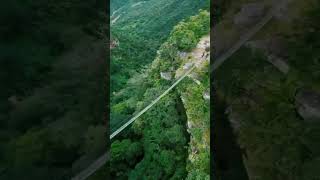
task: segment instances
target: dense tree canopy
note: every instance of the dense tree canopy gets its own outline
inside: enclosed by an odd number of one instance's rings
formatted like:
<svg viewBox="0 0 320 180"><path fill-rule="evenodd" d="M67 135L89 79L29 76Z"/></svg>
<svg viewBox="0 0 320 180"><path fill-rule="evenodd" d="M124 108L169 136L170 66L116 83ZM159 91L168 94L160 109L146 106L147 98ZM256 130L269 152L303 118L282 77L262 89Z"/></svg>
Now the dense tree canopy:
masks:
<svg viewBox="0 0 320 180"><path fill-rule="evenodd" d="M319 167L319 152L315 149L319 147L317 130L319 130L319 124L317 123L310 125L297 113L297 106L295 98L299 89L304 88L310 88L319 92L319 65L317 61L319 54L315 49L319 46L319 26L317 22L317 17L319 13L319 3L315 1L306 1L300 4L292 4L291 9L295 6L306 6L298 17L292 18L291 23L284 24L289 27L284 28L277 22L270 22L267 28L262 30L257 38L263 38L265 34L277 35L283 38L286 45L287 49L281 53L285 54L285 62L290 66L290 71L286 74L281 73L275 66L268 61L268 54L262 50L253 49L246 47L242 48L227 61L214 73L215 79L215 87L217 91L217 96L224 101L226 105L224 118L239 128L234 128L234 132L238 143L243 152L244 160L250 176L257 176L261 179L311 179L319 176L319 172L314 171L314 167Z"/></svg>
<svg viewBox="0 0 320 180"><path fill-rule="evenodd" d="M111 154L112 168L111 176L117 178L142 179L185 179L189 171L186 167L188 154L187 149L189 138L186 130L187 118L184 111L181 108L182 104L179 92L175 91L165 97L151 109L142 116L132 125L132 129L128 129L125 133L116 140L112 143ZM139 111L152 101L167 88L171 85L172 81L166 81L160 77L160 72L172 69L176 69L182 65L182 59L178 56L179 51L186 50L185 47L189 50L195 47L201 37L209 32L209 13L206 11L200 11L198 15L191 17L175 26L169 36L166 42L162 44L157 52L157 56L150 66L145 71L132 77L128 82L127 87L114 95L117 103L112 106L114 113L119 114L113 117L120 117L120 114L128 113L128 118L133 113L127 110ZM136 151L126 163L121 159L120 152L125 156L127 150L121 148L129 148L125 144L131 142L138 142L142 144L140 151ZM187 36L185 32L191 32L194 37L194 42L178 40ZM138 87L136 83L140 83Z"/></svg>
<svg viewBox="0 0 320 180"><path fill-rule="evenodd" d="M0 89L0 179L44 179L69 179L72 174L87 166L105 148L104 133L103 117L105 98L104 86L106 50L103 40L106 36L106 26L102 25L106 19L104 4L97 1L60 0L56 1L47 0L43 1L21 1L14 0L2 2L0 20L0 80L3 88Z"/></svg>

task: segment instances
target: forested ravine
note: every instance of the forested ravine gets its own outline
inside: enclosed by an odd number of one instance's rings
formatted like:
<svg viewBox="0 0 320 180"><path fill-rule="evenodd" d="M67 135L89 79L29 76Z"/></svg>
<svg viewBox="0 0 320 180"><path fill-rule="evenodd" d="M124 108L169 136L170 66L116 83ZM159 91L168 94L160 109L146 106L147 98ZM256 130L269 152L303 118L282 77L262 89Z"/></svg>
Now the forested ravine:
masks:
<svg viewBox="0 0 320 180"><path fill-rule="evenodd" d="M0 79L1 83L0 94L0 179L21 180L40 180L52 179L67 180L74 174L86 167L104 151L106 146L105 135L105 128L103 119L105 108L105 91L106 50L107 28L104 1L60 0L28 1L9 0L1 2L0 31Z"/></svg>
<svg viewBox="0 0 320 180"><path fill-rule="evenodd" d="M194 77L185 78L185 83L181 84L181 88L188 87L188 85L195 90L197 98L188 99L188 105L197 104L197 108L186 107L182 99L180 100L182 89L178 88L165 96L124 131L116 137L111 146L111 174L113 178L138 179L182 179L189 178L193 179L199 177L205 179L209 179L209 140L208 135L210 131L204 128L209 121L205 114L210 111L206 109L203 114L203 109L198 108L204 101L202 97L203 92L207 89L201 86L195 86ZM128 81L127 87L115 95L115 102L118 102L112 108L117 114L122 111L126 112L131 111L134 113L140 111L167 89L171 86L174 81L179 77L175 71L180 68L186 72L191 62L199 66L199 70L195 71L193 75L198 74L200 78L208 76L200 67L202 67L201 63L197 62L198 58L192 56L192 50L196 48L199 42L209 31L209 13L205 10L200 10L197 15L192 16L176 25L171 32L168 38L160 47L152 64L141 73L134 76ZM190 114L195 114L199 115L193 119L196 125L194 133L188 126L188 122ZM190 133L193 134L192 147L187 148L190 143ZM204 84L208 86L208 77L203 79ZM201 101L191 102L193 99ZM117 119L124 119L119 117L114 116ZM201 56L197 51L196 56ZM192 92L193 91L189 92L191 98Z"/></svg>
<svg viewBox="0 0 320 180"><path fill-rule="evenodd" d="M233 179L242 180L248 180L247 172L243 163L243 158L247 158L245 150L240 148L237 142L237 140L230 123L228 120L228 117L226 113L227 107L224 101L218 98L218 96L214 96L215 103L213 108L212 108L214 116L213 129L214 153L213 157L215 162L215 167L214 171L216 176L218 180L235 180Z"/></svg>
<svg viewBox="0 0 320 180"><path fill-rule="evenodd" d="M280 180L284 179L297 180L307 180L319 177L319 171L315 169L319 166L319 131L320 107L318 103L320 98L319 63L313 60L319 59L319 54L317 49L319 40L319 26L317 22L320 6L319 1L310 0L304 1L293 0L289 1L284 0L279 2L261 1L250 1L232 2L230 7L220 19L219 23L215 26L214 45L218 53L223 54L225 50L233 46L241 34L245 34L269 12L272 16L270 20L236 52L213 73L215 80L214 86L218 97L224 101L226 107L222 113L231 126L237 144L239 144L245 156L243 160L249 179L271 179ZM280 6L281 10L277 11Z"/></svg>
<svg viewBox="0 0 320 180"><path fill-rule="evenodd" d="M176 108L182 124L184 124L184 126L183 130L187 140L187 143L191 142L190 141L190 135L187 130L188 126L187 127L188 120L187 113L186 115L186 110L182 101L181 96L179 96L176 100L177 104L176 102ZM186 154L188 154L187 152L186 150ZM175 93L177 93L176 91Z"/></svg>

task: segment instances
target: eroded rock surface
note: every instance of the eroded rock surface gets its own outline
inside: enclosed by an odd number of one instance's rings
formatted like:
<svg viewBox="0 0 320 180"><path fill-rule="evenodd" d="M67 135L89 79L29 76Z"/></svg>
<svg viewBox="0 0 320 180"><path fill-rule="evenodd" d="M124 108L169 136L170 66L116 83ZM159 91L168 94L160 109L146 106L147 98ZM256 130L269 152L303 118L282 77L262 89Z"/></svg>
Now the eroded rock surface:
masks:
<svg viewBox="0 0 320 180"><path fill-rule="evenodd" d="M265 11L265 5L262 3L250 3L242 6L241 11L237 14L235 15L233 21L235 25L242 26L253 25L251 24L255 23L264 15Z"/></svg>
<svg viewBox="0 0 320 180"><path fill-rule="evenodd" d="M210 100L210 91L205 91L203 94L203 98L206 100Z"/></svg>
<svg viewBox="0 0 320 180"><path fill-rule="evenodd" d="M233 110L232 106L230 106L226 109L225 113L228 117L230 124L232 128L235 133L238 132L241 126L241 123L239 115L234 111Z"/></svg>
<svg viewBox="0 0 320 180"><path fill-rule="evenodd" d="M167 80L171 80L172 78L172 73L170 72L160 72L161 78Z"/></svg>
<svg viewBox="0 0 320 180"><path fill-rule="evenodd" d="M296 101L296 107L299 114L306 122L320 122L320 92L318 92L311 90L307 90L303 89L305 90L300 90L297 94L295 99Z"/></svg>

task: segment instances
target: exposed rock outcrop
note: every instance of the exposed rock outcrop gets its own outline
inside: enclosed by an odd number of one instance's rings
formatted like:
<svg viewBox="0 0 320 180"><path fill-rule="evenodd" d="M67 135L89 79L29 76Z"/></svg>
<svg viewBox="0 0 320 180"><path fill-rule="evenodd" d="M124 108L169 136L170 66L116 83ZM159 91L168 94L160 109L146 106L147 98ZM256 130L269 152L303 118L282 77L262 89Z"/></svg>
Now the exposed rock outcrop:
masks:
<svg viewBox="0 0 320 180"><path fill-rule="evenodd" d="M160 72L160 74L161 78L167 80L171 80L172 78L172 73L170 72Z"/></svg>
<svg viewBox="0 0 320 180"><path fill-rule="evenodd" d="M306 122L311 122L309 123L316 122L320 122L320 93L312 90L300 90L297 94L295 98L296 102L296 107L299 114Z"/></svg>
<svg viewBox="0 0 320 180"><path fill-rule="evenodd" d="M265 5L261 3L250 3L242 6L241 11L237 14L235 15L233 21L235 25L242 26L246 26L251 25L255 23L264 15L265 11Z"/></svg>
<svg viewBox="0 0 320 180"><path fill-rule="evenodd" d="M193 63L186 63L183 67L184 70L186 70L190 69L193 65Z"/></svg>
<svg viewBox="0 0 320 180"><path fill-rule="evenodd" d="M203 98L206 100L210 100L210 91L205 91L203 94Z"/></svg>
<svg viewBox="0 0 320 180"><path fill-rule="evenodd" d="M199 85L201 84L200 80L198 79L200 79L198 75L199 74L192 72L194 73L192 73L187 76L190 77L193 81Z"/></svg>
<svg viewBox="0 0 320 180"><path fill-rule="evenodd" d="M234 132L237 133L239 130L241 126L241 122L240 117L235 111L234 112L232 106L230 106L226 109L225 113L228 117L230 124Z"/></svg>
<svg viewBox="0 0 320 180"><path fill-rule="evenodd" d="M293 0L282 0L281 3L281 8L280 8L276 11L275 12L275 18L280 21L287 22L292 22L290 21L294 18L292 18L292 14L290 17L289 12L289 3ZM273 3L276 3L276 0L274 0L275 2Z"/></svg>
<svg viewBox="0 0 320 180"><path fill-rule="evenodd" d="M285 74L287 74L289 71L289 66L286 62L286 61L281 58L277 57L273 55L269 55L267 59L268 61L269 62L275 66L278 70Z"/></svg>
<svg viewBox="0 0 320 180"><path fill-rule="evenodd" d="M111 40L110 45L110 49L117 48L115 47L119 46L119 41L115 40Z"/></svg>
<svg viewBox="0 0 320 180"><path fill-rule="evenodd" d="M179 57L182 59L187 58L188 53L186 52L178 52Z"/></svg>
<svg viewBox="0 0 320 180"><path fill-rule="evenodd" d="M272 54L276 56L283 57L287 57L287 48L284 42L285 41L284 38L280 37L272 37L272 38L260 40L253 40L246 43L245 46L254 49L258 49L264 51L268 54Z"/></svg>
<svg viewBox="0 0 320 180"><path fill-rule="evenodd" d="M18 106L18 102L19 103L21 99L19 99L16 95L12 95L14 96L10 96L8 99L8 101L14 108L17 104Z"/></svg>
<svg viewBox="0 0 320 180"><path fill-rule="evenodd" d="M267 61L271 63L274 66L280 71L285 74L287 74L288 73L290 68L287 62L283 57L287 57L287 51L282 39L280 38L270 38L272 39L262 40L256 40L250 41L245 44L248 47L253 49L254 50L261 50L267 57Z"/></svg>

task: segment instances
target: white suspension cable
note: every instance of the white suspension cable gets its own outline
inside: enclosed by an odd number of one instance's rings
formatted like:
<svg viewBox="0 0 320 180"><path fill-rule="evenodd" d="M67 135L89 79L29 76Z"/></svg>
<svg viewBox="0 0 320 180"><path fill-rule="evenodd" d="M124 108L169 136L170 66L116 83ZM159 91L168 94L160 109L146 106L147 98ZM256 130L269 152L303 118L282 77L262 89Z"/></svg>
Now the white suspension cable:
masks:
<svg viewBox="0 0 320 180"><path fill-rule="evenodd" d="M132 123L139 117L152 107L155 104L163 97L167 94L177 85L189 74L194 70L196 66L194 64L190 69L183 74L183 76L182 76L172 85L157 98L154 100L147 106L141 111L127 122L110 135L110 139L111 139L121 132L124 129Z"/></svg>

